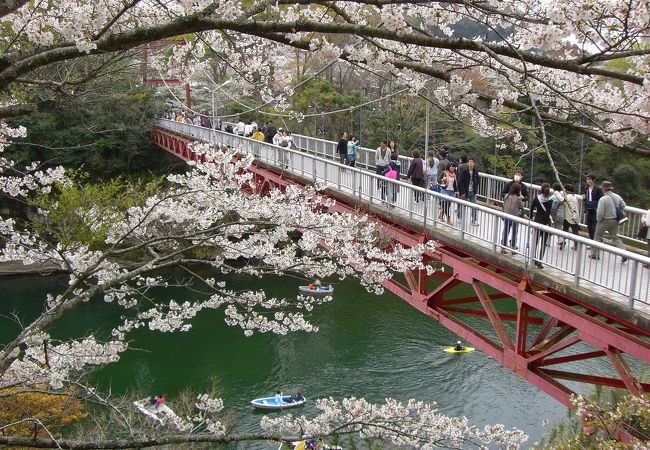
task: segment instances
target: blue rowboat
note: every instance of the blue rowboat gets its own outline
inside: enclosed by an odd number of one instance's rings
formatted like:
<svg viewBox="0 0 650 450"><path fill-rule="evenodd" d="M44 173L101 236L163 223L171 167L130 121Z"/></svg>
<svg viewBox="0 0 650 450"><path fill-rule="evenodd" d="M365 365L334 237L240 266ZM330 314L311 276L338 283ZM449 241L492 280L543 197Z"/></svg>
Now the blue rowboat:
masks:
<svg viewBox="0 0 650 450"><path fill-rule="evenodd" d="M268 397L255 399L250 402L254 407L262 409L284 409L291 408L299 406L304 405L306 400L304 397L300 400L295 400L293 396L283 396L281 401L277 401L279 399L274 396L272 397Z"/></svg>
<svg viewBox="0 0 650 450"><path fill-rule="evenodd" d="M312 295L310 296L319 295L331 295L334 291L333 285L322 285L324 286L310 288L309 286L303 285L299 285L299 292L304 295Z"/></svg>

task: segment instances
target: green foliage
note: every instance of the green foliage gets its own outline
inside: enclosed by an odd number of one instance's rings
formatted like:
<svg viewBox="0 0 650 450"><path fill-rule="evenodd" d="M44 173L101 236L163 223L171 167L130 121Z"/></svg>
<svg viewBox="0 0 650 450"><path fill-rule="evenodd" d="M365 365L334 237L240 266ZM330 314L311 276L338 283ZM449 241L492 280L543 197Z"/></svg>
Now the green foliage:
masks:
<svg viewBox="0 0 650 450"><path fill-rule="evenodd" d="M400 154L408 155L413 147L424 149L426 129L425 124L426 103L420 98L407 95L398 95L361 107L356 107L392 91L388 86L366 95L359 90L345 92L332 82L322 79L314 79L297 89L292 99L292 110L305 114L317 114L313 117L306 117L302 122L273 118L276 125L289 128L292 132L337 141L341 132L346 131L357 136L364 147L377 148L380 139L396 140ZM563 183L573 183L575 189L583 188L585 175L594 171L599 182L606 179L613 182L616 190L629 205L645 208L650 207L650 159L624 153L608 145L595 142L571 130L548 123L544 125L548 144ZM429 146L431 150L445 143L455 156L467 155L475 158L480 171L510 178L515 168L523 169L527 181L538 184L556 181L543 146L541 133L528 117L517 119L510 111L505 119L519 130L530 151L521 154L512 147L495 150L495 139L482 137L466 125L454 119L437 107L431 105L429 119ZM253 116L260 125L270 117L250 113L243 117ZM233 103L228 108L228 113L244 111L244 107ZM318 113L343 109L340 113L321 116ZM371 91L367 84L359 87L365 92ZM268 112L278 112L269 107ZM249 104L256 104L252 98Z"/></svg>
<svg viewBox="0 0 650 450"><path fill-rule="evenodd" d="M113 224L122 220L130 207L143 204L147 197L159 191L163 184L163 178L154 178L147 182L142 180L133 181L120 177L94 183L88 182L89 174L78 171L71 174L69 183L56 185L50 194L41 193L28 203L40 213L27 225L42 235L46 236L54 242L68 246L77 243L87 244L91 250L103 249L107 232Z"/></svg>
<svg viewBox="0 0 650 450"><path fill-rule="evenodd" d="M148 89L140 87L132 88L127 83L118 83L109 92L87 86L86 91L76 99L50 99L40 102L37 111L28 116L19 118L15 121L27 127L28 137L7 150L8 156L18 162L41 161L47 166L63 165L67 168L82 168L94 176L109 177L128 172L159 172L168 166L162 151L153 146L149 134L157 108L157 101Z"/></svg>
<svg viewBox="0 0 650 450"><path fill-rule="evenodd" d="M567 419L554 427L545 439L535 445L535 449L574 450L627 449L640 448L639 444L648 439L650 432L650 395L644 394L640 397L635 397L625 391L598 386L588 400L583 400L579 406L580 416L573 410L569 410ZM623 435L628 435L628 439L621 439Z"/></svg>

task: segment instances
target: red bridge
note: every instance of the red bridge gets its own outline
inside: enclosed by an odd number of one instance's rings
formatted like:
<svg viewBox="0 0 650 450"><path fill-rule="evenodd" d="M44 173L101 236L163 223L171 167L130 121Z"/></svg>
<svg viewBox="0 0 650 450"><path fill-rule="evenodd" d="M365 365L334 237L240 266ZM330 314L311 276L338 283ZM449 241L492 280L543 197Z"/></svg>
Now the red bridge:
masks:
<svg viewBox="0 0 650 450"><path fill-rule="evenodd" d="M633 252L625 251L504 214L489 205L473 204L377 176L372 171L343 166L327 158L335 155L327 142L316 140L308 145L301 145L299 136L298 146L309 151L295 151L213 130L167 120L159 120L151 135L158 146L185 160L200 159L187 145L193 141L202 140L228 145L256 155L256 161L250 169L255 174L259 193L293 184L326 183L328 195L336 199L332 212L364 211L382 224L395 243L411 246L433 238L437 243L435 251L424 256L425 262L444 265L445 269L427 277L426 271L413 271L402 274L384 284L387 289L567 406L574 391L564 384L566 380L625 389L634 394L650 391L650 384L640 382L638 376L650 362L650 304L648 264L650 259ZM519 224L519 250L506 257L500 255L502 223L505 216ZM563 252L551 245L541 260L534 237L537 230L548 232L553 237L570 241ZM450 201L458 214L451 225L437 219L441 200ZM579 373L573 361L597 360L604 374ZM470 323L478 316L490 322L492 331L489 335L476 330ZM588 260L587 245L600 250L601 260ZM479 227L469 222L471 209L477 210ZM415 190L427 197L424 202L414 203ZM544 262L545 270L530 269L533 261ZM461 294L463 286L469 286L473 294L468 296ZM628 263L620 264L622 257L628 258ZM568 250L575 243L576 251ZM365 169L371 165L366 158Z"/></svg>

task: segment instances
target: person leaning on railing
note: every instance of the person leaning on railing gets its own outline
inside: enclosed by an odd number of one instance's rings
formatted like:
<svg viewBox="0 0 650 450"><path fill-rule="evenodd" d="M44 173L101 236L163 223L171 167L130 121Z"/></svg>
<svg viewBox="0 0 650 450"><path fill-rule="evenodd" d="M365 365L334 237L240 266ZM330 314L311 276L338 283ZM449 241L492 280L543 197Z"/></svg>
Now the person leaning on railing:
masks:
<svg viewBox="0 0 650 450"><path fill-rule="evenodd" d="M516 182L512 184L511 183L509 192L505 195L503 203L503 211L508 214L515 216L520 216L523 208L523 196L521 193L521 183ZM502 248L500 253L505 254L507 253L506 248L509 244L512 254L516 254L517 244L517 237L518 223L512 220L505 219L501 243ZM508 242L508 237L511 232L510 240Z"/></svg>

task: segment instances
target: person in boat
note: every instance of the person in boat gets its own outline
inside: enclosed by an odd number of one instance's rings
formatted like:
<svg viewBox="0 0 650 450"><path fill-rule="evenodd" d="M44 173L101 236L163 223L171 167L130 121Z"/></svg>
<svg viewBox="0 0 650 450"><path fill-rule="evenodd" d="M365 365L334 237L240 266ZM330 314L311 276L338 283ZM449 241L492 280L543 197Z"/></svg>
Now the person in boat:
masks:
<svg viewBox="0 0 650 450"><path fill-rule="evenodd" d="M161 396L156 396L156 407L159 407L163 405L164 404L166 400L164 396L160 395Z"/></svg>
<svg viewBox="0 0 650 450"><path fill-rule="evenodd" d="M466 349L462 346L461 341L457 341L457 342L454 348L455 351L462 351Z"/></svg>
<svg viewBox="0 0 650 450"><path fill-rule="evenodd" d="M298 388L295 395L290 398L290 402L293 403L302 401L304 398L302 391L300 388Z"/></svg>
<svg viewBox="0 0 650 450"><path fill-rule="evenodd" d="M156 395L149 398L149 405L152 406L156 406L157 404L158 396Z"/></svg>
<svg viewBox="0 0 650 450"><path fill-rule="evenodd" d="M307 287L308 289L312 290L314 289L314 285L313 283L309 283Z"/></svg>
<svg viewBox="0 0 650 450"><path fill-rule="evenodd" d="M321 281L318 278L313 284L313 289L320 290L322 289Z"/></svg>
<svg viewBox="0 0 650 450"><path fill-rule="evenodd" d="M306 449L315 450L319 449L320 445L318 441L314 439L308 439L305 446Z"/></svg>
<svg viewBox="0 0 650 450"><path fill-rule="evenodd" d="M283 394L281 390L277 390L275 395L275 399L276 403L281 404L283 403Z"/></svg>

